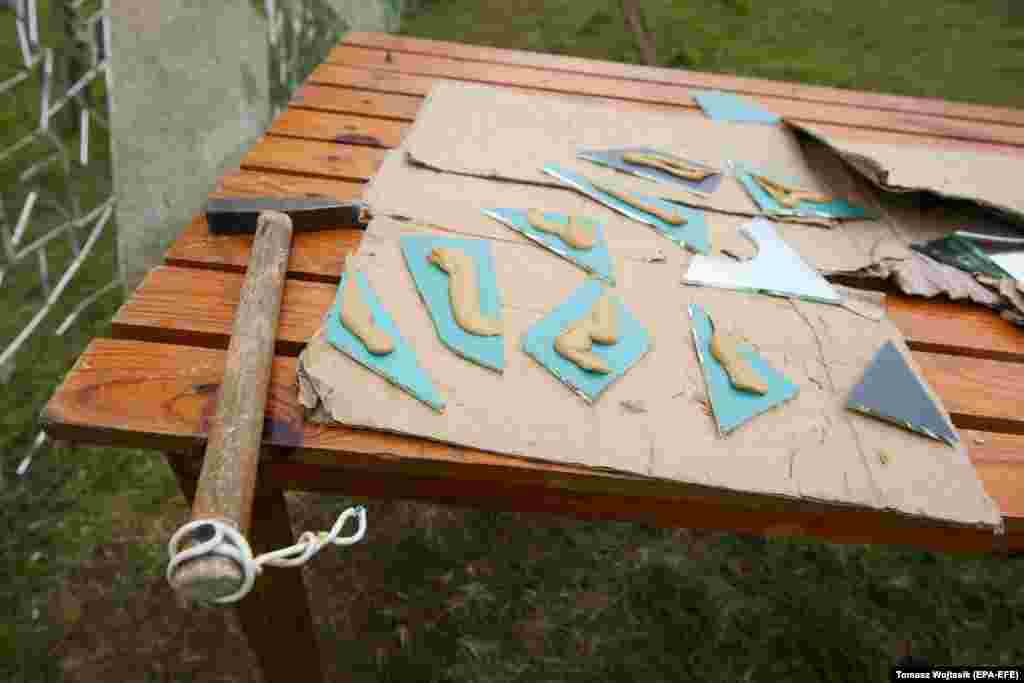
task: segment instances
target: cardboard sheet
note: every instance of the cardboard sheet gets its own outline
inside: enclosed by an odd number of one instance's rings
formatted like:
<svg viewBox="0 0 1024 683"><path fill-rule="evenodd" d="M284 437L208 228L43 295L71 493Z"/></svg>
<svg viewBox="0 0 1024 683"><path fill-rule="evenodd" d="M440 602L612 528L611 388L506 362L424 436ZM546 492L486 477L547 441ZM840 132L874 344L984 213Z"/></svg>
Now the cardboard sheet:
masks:
<svg viewBox="0 0 1024 683"><path fill-rule="evenodd" d="M960 442L952 447L845 408L848 397L879 349L889 341L921 377L898 330L888 319L838 306L681 284L691 255L652 230L547 180L540 169L549 161L574 166L577 148L645 144L717 165L730 156L762 149L770 161L793 165L788 176L804 179L803 188L832 192L809 168L791 137L776 135L783 127L722 124L686 114L618 114L597 104L567 98L529 96L490 88L444 83L433 91L403 149L388 157L367 194L375 216L354 259L448 403L442 416L332 348L318 331L299 358L300 399L312 416L353 426L419 436L528 459L577 464L732 491L879 509L966 525L1001 528L999 510L985 492ZM527 331L581 288L588 278L581 269L483 214L483 210L510 206L589 215L602 221L616 278L615 294L650 335L650 350L590 406L520 349ZM502 375L466 362L443 347L403 260L399 237L410 234L491 238L504 327L506 367ZM705 408L708 398L687 315L689 304L701 305L721 327L749 343L761 358L800 388L795 398L722 436ZM892 220L846 223L831 231L808 225L776 224L779 235L810 265L825 271L868 264L874 248L886 238L903 240ZM740 215L706 214L717 242L748 221L753 203L733 178L727 181L744 207ZM850 177L821 173L837 193ZM650 182L617 173L616 181L643 183L635 191L649 191ZM445 172L410 166L402 155L407 151L413 159ZM586 173L612 172L590 163Z"/></svg>
<svg viewBox="0 0 1024 683"><path fill-rule="evenodd" d="M687 254L669 251L663 264L619 259L617 294L651 335L651 351L589 406L517 347L527 330L576 291L587 278L577 267L533 245L495 242L494 253L504 308L507 365L504 376L465 362L442 346L402 259L398 236L429 229L380 217L373 222L355 262L403 330L403 334L449 403L441 416L329 346L320 332L300 357L300 394L305 407L325 418L348 425L395 432L527 458L579 464L733 490L892 510L970 525L998 526L998 511L981 486L962 446L955 449L845 409L846 398L879 347L890 340L907 355L900 333L886 320L875 323L839 307L680 285L677 278ZM796 399L721 438L713 419L701 409L706 394L685 311L691 302L704 306L719 324L751 342L765 361L801 387ZM363 389L319 393L323 386ZM892 455L883 466L879 452ZM645 413L627 407L644 404Z"/></svg>
<svg viewBox="0 0 1024 683"><path fill-rule="evenodd" d="M930 191L948 198L965 199L996 210L1024 226L1024 194L1020 189L1021 158L956 148L944 148L933 145L898 145L849 140L831 140L812 126L799 125L787 122L790 127L808 134L834 149L855 169L881 189L892 192Z"/></svg>
<svg viewBox="0 0 1024 683"><path fill-rule="evenodd" d="M724 169L728 160L745 160L756 149L760 159L781 175L794 178L803 189L835 195L840 189L829 187L822 176L809 167L794 132L786 127L712 121L699 112L620 111L613 106L568 96L527 94L499 88L454 82L440 82L434 86L404 144L413 162L442 171L553 186L558 183L541 172L544 164L553 163L597 179L612 183L626 190L732 213L754 215L761 212L735 178L726 176L711 195L694 194L676 184L660 183L630 175L576 158L579 151L598 148L649 146L684 158Z"/></svg>
<svg viewBox="0 0 1024 683"><path fill-rule="evenodd" d="M554 178L543 176L557 184L552 187L510 182L439 172L407 163L402 149L389 154L367 191L366 198L377 217L397 217L457 234L480 237L526 245L532 244L528 239L484 214L485 210L512 206L588 216L602 221L608 243L615 244L613 258L643 261L661 261L669 251L680 251L678 246L648 226L629 219L603 205L559 184ZM847 221L827 231L820 226L794 223L776 223L776 231L808 264L825 273L856 270L871 263L872 250L878 242L895 239L910 242L889 221ZM703 218L710 228L713 254L738 245L743 246L748 240L740 235L739 228L750 221L750 216L705 211Z"/></svg>

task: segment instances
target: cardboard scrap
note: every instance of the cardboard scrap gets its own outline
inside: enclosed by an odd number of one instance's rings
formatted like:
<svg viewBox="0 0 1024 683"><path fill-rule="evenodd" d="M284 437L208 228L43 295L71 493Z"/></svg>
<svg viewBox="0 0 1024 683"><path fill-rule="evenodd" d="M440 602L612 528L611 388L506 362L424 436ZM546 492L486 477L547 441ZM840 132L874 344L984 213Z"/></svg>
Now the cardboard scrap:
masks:
<svg viewBox="0 0 1024 683"><path fill-rule="evenodd" d="M866 371L860 383L852 390L847 405L852 410L894 423L929 437L953 445L959 440L947 418L940 413L922 380L913 373L893 344L889 341L879 351Z"/></svg>
<svg viewBox="0 0 1024 683"><path fill-rule="evenodd" d="M1020 158L956 148L944 148L933 145L898 145L847 139L833 140L814 127L786 121L788 127L812 137L838 154L855 170L882 190L899 193L927 191L948 199L965 200L996 211L1017 223L1024 224L1024 195L1020 191Z"/></svg>
<svg viewBox="0 0 1024 683"><path fill-rule="evenodd" d="M932 297L943 293L954 300L968 300L994 308L1002 306L1002 299L998 294L981 285L974 276L953 266L941 263L920 252L911 249L898 240L881 241L873 250L870 265L851 271L837 271L838 274L853 278L893 280L905 294L916 296Z"/></svg>
<svg viewBox="0 0 1024 683"><path fill-rule="evenodd" d="M557 181L541 172L544 164L552 163L597 180L613 183L625 190L740 215L758 215L760 211L734 177L723 177L720 186L711 194L703 197L675 184L655 182L577 159L578 150L647 146L724 169L727 161L748 159L754 149L761 160L768 162L809 190L836 195L841 188L831 188L808 164L795 132L783 126L759 126L710 120L698 113L661 111L638 105L627 114L614 106L572 96L527 94L502 88L455 82L439 82L433 87L403 145L413 163L440 171L556 187ZM831 226L831 220L793 216L786 220L809 221Z"/></svg>
<svg viewBox="0 0 1024 683"><path fill-rule="evenodd" d="M744 123L777 124L781 122L781 118L763 108L748 98L715 90L691 90L690 93L708 116L716 120Z"/></svg>

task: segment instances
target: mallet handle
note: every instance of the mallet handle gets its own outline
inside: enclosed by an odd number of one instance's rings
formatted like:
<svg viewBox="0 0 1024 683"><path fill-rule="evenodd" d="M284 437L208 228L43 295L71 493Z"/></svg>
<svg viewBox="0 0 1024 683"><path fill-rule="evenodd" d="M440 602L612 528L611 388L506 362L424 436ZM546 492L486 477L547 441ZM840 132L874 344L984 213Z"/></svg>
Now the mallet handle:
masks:
<svg viewBox="0 0 1024 683"><path fill-rule="evenodd" d="M272 211L260 213L247 272L236 313L215 417L210 426L205 454L193 506L192 520L215 518L232 523L243 536L247 535L250 523L277 326L292 236L292 221L286 214ZM242 579L242 574L232 560L218 557L199 557L182 565L171 579L175 588L188 599L205 601L234 592Z"/></svg>

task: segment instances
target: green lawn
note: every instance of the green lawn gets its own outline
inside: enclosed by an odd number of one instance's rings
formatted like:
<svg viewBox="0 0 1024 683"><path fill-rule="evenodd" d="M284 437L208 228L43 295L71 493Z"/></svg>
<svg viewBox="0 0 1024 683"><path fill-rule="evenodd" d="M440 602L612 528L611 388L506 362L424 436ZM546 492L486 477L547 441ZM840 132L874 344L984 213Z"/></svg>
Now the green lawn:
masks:
<svg viewBox="0 0 1024 683"><path fill-rule="evenodd" d="M643 2L648 26L656 36L660 65L874 91L1021 107L1024 103L1024 9L1015 9L1011 0L865 0L842 2L834 0L703 0L652 0ZM516 10L497 0L413 0L413 10L403 20L403 35L638 63L641 57L615 0L531 0L516 4Z"/></svg>
<svg viewBox="0 0 1024 683"><path fill-rule="evenodd" d="M319 590L313 607L335 674L356 680L519 681L819 681L884 680L887 666L906 649L943 664L1019 664L1024 662L1024 563L983 557L954 557L897 549L774 539L762 545L727 534L706 534L419 505L369 502L369 539L352 549L327 550L306 569L309 585ZM50 334L78 297L114 274L114 240L101 243L76 287L18 358L18 371L0 395L0 529L0 613L0 677L4 680L248 680L245 657L225 654L240 638L213 629L214 617L180 611L163 582L163 542L187 513L167 468L155 454L111 448L41 451L27 477L17 479L13 470L37 431L36 415L91 337L106 336L120 297L106 296L63 338ZM709 0L645 3L662 65L998 105L1024 106L1024 12L1008 0L818 1ZM491 0L419 0L404 21L403 34L638 63L639 56L615 2L532 0L515 6ZM0 343L7 343L41 297L30 268L11 274L0 291L4 307ZM350 500L334 497L303 497L295 501L296 530L325 527ZM14 99L0 113L0 145L11 144L36 115L33 95ZM9 65L17 55L8 11L0 11L0 58ZM85 207L105 191L104 173L76 175ZM1 167L0 178L9 212L21 204L9 167ZM107 146L101 134L92 138L94 151ZM44 187L61 190L55 175Z"/></svg>

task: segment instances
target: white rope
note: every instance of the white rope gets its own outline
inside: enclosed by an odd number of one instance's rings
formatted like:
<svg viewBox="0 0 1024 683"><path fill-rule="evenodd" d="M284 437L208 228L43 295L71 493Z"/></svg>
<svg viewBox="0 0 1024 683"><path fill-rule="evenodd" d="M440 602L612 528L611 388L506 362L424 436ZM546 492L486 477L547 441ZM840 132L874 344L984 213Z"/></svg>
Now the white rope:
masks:
<svg viewBox="0 0 1024 683"><path fill-rule="evenodd" d="M250 591L263 566L294 567L304 564L328 544L343 546L355 544L366 535L366 510L364 506L345 509L329 532L303 532L295 545L254 556L246 540L230 521L215 519L203 519L190 522L182 527L173 535L168 544L169 561L166 576L169 583L179 565L201 556L220 556L230 558L241 568L243 575L241 587L234 593L214 599L215 603L225 604L239 601ZM196 534L197 530L202 530L207 538L184 550L179 550L179 546L186 537ZM347 520L353 516L358 516L358 528L352 536L338 537Z"/></svg>

